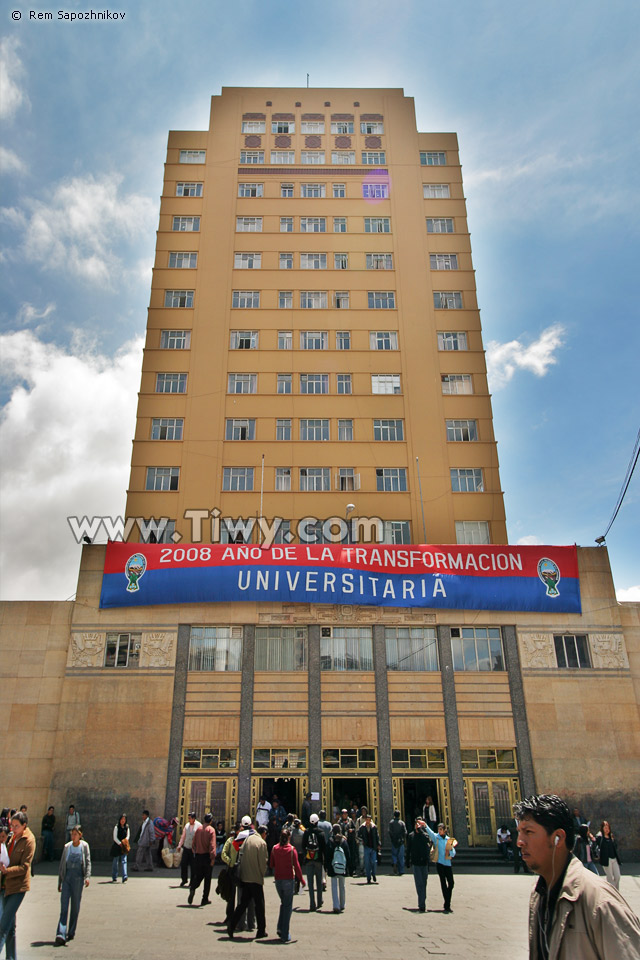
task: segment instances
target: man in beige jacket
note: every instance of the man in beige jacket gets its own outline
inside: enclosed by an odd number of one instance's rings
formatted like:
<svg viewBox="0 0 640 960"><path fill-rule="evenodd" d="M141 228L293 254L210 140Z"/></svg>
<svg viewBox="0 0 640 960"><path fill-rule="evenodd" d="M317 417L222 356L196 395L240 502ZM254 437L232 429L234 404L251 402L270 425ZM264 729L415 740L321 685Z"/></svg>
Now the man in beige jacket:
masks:
<svg viewBox="0 0 640 960"><path fill-rule="evenodd" d="M518 822L518 845L524 862L539 878L531 896L529 918L529 954L532 960L640 960L640 922L618 891L601 878L588 871L572 853L575 827L573 817L566 803L556 795L541 795L528 798L514 805L514 812Z"/></svg>
<svg viewBox="0 0 640 960"><path fill-rule="evenodd" d="M236 841L243 841L239 851L237 871L241 892L240 901L227 925L228 938L233 939L233 932L242 915L252 901L254 902L257 926L256 939L261 939L267 937L266 928L264 891L264 878L268 863L268 851L266 843L254 829L248 816L242 819L242 826L247 828L238 834Z"/></svg>

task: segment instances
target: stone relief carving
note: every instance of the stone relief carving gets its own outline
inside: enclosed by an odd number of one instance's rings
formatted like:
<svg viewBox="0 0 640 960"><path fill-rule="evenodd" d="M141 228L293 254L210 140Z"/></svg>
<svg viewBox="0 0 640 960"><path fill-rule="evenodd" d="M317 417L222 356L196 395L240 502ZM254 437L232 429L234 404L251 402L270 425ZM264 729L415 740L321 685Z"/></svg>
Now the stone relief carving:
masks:
<svg viewBox="0 0 640 960"><path fill-rule="evenodd" d="M259 610L259 623L285 624L336 623L357 623L368 624L381 623L422 625L427 624L436 625L436 615L417 608L405 608L362 606L343 604L318 605L302 604L282 604L279 610L274 603L273 608Z"/></svg>
<svg viewBox="0 0 640 960"><path fill-rule="evenodd" d="M153 632L151 633L143 634L140 661L140 667L169 667L173 665L175 648L175 636L171 634L167 634L163 632Z"/></svg>
<svg viewBox="0 0 640 960"><path fill-rule="evenodd" d="M597 668L629 669L629 665L623 637L617 634L589 634L589 640L592 658L592 667Z"/></svg>
<svg viewBox="0 0 640 960"><path fill-rule="evenodd" d="M71 667L98 667L103 665L106 638L105 634L92 632L79 634L72 634L67 665Z"/></svg>
<svg viewBox="0 0 640 960"><path fill-rule="evenodd" d="M553 668L557 667L553 638L551 634L535 633L537 634L520 634L519 637L522 666L530 668Z"/></svg>

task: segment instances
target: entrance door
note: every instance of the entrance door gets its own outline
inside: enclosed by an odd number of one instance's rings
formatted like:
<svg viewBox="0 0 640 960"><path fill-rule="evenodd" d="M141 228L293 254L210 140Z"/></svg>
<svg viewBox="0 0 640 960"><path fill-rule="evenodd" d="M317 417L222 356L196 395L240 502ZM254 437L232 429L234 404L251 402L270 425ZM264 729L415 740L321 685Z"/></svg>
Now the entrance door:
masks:
<svg viewBox="0 0 640 960"><path fill-rule="evenodd" d="M427 797L431 797L437 813L436 822L440 822L445 813L441 810L441 803L439 795L437 779L416 779L402 778L401 815L409 830L413 829L413 825L417 816L422 816L423 810Z"/></svg>
<svg viewBox="0 0 640 960"><path fill-rule="evenodd" d="M515 800L515 791L513 782L509 780L474 780L468 779L466 785L470 813L471 841L472 845L493 845L496 841L497 828L502 824L506 824L513 816L512 808Z"/></svg>
<svg viewBox="0 0 640 960"><path fill-rule="evenodd" d="M300 816L301 802L299 802L298 792L299 778L261 778L259 792L270 802L276 797L287 813L293 813Z"/></svg>
<svg viewBox="0 0 640 960"><path fill-rule="evenodd" d="M212 814L214 823L221 819L224 823L225 829L229 830L235 821L236 813L237 778L193 778L183 778L181 782L180 805L178 816L181 824L186 823L188 812L194 811L198 820L203 823L204 814L208 812Z"/></svg>
<svg viewBox="0 0 640 960"><path fill-rule="evenodd" d="M321 800L322 806L333 823L343 808L349 809L355 804L360 808L363 804L372 815L374 821L380 829L379 816L378 777L323 777Z"/></svg>

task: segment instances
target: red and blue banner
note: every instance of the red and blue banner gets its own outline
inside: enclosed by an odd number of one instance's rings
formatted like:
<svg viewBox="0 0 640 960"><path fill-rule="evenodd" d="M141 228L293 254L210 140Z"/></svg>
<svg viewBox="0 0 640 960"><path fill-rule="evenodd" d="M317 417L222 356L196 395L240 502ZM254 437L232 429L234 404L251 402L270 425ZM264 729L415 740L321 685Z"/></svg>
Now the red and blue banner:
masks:
<svg viewBox="0 0 640 960"><path fill-rule="evenodd" d="M581 606L576 546L357 545L323 544L262 547L254 544L205 545L199 544L164 545L108 542L99 607L108 608L148 605L261 601L458 609L529 611L552 613L581 613Z"/></svg>

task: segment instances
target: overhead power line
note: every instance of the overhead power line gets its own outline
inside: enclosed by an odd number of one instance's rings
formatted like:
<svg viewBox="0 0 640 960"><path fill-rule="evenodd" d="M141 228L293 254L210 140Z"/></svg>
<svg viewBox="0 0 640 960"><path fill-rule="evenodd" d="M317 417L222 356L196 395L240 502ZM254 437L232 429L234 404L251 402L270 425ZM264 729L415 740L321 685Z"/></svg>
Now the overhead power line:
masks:
<svg viewBox="0 0 640 960"><path fill-rule="evenodd" d="M612 515L608 525L603 535L596 540L597 543L603 543L616 518L621 507L640 455L640 430L639 430L621 489Z"/></svg>

